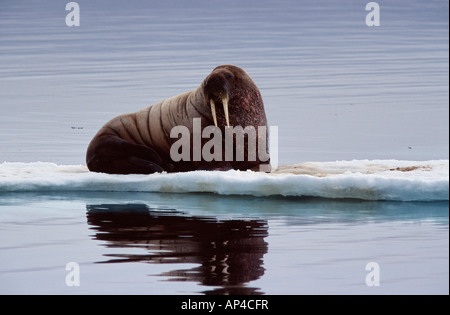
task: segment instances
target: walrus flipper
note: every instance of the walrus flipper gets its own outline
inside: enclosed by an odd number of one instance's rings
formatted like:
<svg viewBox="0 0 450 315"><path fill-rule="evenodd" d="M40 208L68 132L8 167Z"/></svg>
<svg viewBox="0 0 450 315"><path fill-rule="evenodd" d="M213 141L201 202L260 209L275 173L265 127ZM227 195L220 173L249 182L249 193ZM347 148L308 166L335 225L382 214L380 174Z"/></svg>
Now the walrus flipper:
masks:
<svg viewBox="0 0 450 315"><path fill-rule="evenodd" d="M157 172L169 171L173 169L173 165L164 161L156 151L147 146L130 142L115 136L108 136L99 141L94 154L87 159L87 163L90 170L96 172L101 172L113 174L149 174Z"/></svg>
<svg viewBox="0 0 450 315"><path fill-rule="evenodd" d="M162 172L165 170L160 166L152 162L133 156L129 156L131 157L121 159L113 160L109 163L108 169L108 173L119 174L150 174L158 172Z"/></svg>

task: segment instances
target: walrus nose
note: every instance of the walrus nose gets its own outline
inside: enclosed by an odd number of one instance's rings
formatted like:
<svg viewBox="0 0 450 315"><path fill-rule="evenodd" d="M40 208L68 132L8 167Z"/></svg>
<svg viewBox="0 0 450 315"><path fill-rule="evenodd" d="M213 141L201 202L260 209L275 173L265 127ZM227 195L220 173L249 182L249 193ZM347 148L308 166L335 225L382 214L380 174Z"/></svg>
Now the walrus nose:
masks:
<svg viewBox="0 0 450 315"><path fill-rule="evenodd" d="M229 82L224 77L217 75L211 75L206 78L204 85L205 92L209 97L214 98L218 101L225 94L229 94Z"/></svg>

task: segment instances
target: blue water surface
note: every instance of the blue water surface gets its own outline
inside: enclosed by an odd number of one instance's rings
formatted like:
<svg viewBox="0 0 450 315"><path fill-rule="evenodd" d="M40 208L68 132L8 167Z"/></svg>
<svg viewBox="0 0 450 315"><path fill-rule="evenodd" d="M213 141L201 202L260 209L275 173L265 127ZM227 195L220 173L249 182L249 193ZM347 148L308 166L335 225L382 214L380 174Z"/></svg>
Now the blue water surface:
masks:
<svg viewBox="0 0 450 315"><path fill-rule="evenodd" d="M0 206L0 293L5 294L270 294L445 294L448 290L448 202L375 202L352 200L333 201L324 199L227 197L208 194L96 193L40 193L2 194ZM379 264L380 286L368 286L366 265L371 262ZM65 269L71 261L79 265L79 286L71 286L66 282L70 272Z"/></svg>

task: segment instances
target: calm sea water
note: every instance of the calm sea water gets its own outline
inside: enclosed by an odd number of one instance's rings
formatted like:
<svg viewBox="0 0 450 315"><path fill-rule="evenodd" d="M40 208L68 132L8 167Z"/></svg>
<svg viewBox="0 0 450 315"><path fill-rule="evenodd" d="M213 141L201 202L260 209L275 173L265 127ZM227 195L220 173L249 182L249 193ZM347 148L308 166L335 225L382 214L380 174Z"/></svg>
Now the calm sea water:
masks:
<svg viewBox="0 0 450 315"><path fill-rule="evenodd" d="M263 94L269 124L279 128L279 163L286 164L307 161L331 161L343 159L391 159L424 160L449 158L449 60L448 1L380 1L380 27L367 27L364 1L179 1L80 1L80 27L67 27L65 1L7 1L0 2L0 162L52 162L62 164L84 164L85 147L100 126L117 114L134 111L171 96L194 89L216 65L230 63L243 67L253 78ZM63 294L126 293L158 294L221 293L269 294L332 293L378 294L385 293L426 293L449 294L448 202L418 203L347 201L307 199L225 197L212 195L80 193L48 193L44 194L0 194L0 293L59 293ZM380 267L380 287L366 286L366 264L375 261ZM80 266L80 286L66 286L66 264L74 261Z"/></svg>
<svg viewBox="0 0 450 315"><path fill-rule="evenodd" d="M93 193L92 194L20 194L2 195L0 206L0 289L0 293L51 294L404 294L448 294L448 202L420 203L341 201L306 199L231 197L201 194ZM69 262L75 262L79 265L80 286L66 286L66 279L70 272L65 269ZM366 265L371 262L379 264L380 286L366 286L366 278L371 270L366 271Z"/></svg>

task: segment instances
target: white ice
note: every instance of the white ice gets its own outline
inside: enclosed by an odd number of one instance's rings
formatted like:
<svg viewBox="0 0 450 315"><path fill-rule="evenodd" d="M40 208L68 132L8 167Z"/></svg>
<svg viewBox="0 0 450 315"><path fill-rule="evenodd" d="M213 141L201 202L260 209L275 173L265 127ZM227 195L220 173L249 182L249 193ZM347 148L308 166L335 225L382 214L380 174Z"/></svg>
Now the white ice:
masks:
<svg viewBox="0 0 450 315"><path fill-rule="evenodd" d="M148 175L114 175L89 172L85 165L59 165L52 163L37 162L33 163L17 163L5 162L0 165L0 192L51 191L124 191L155 192L188 193L205 192L223 195L284 196L309 196L327 198L352 198L368 200L429 201L449 200L449 160L415 161L381 160L352 160L354 161L314 162L279 167L276 171L269 174L246 171L233 171L221 172L199 171L183 173L160 173Z"/></svg>

